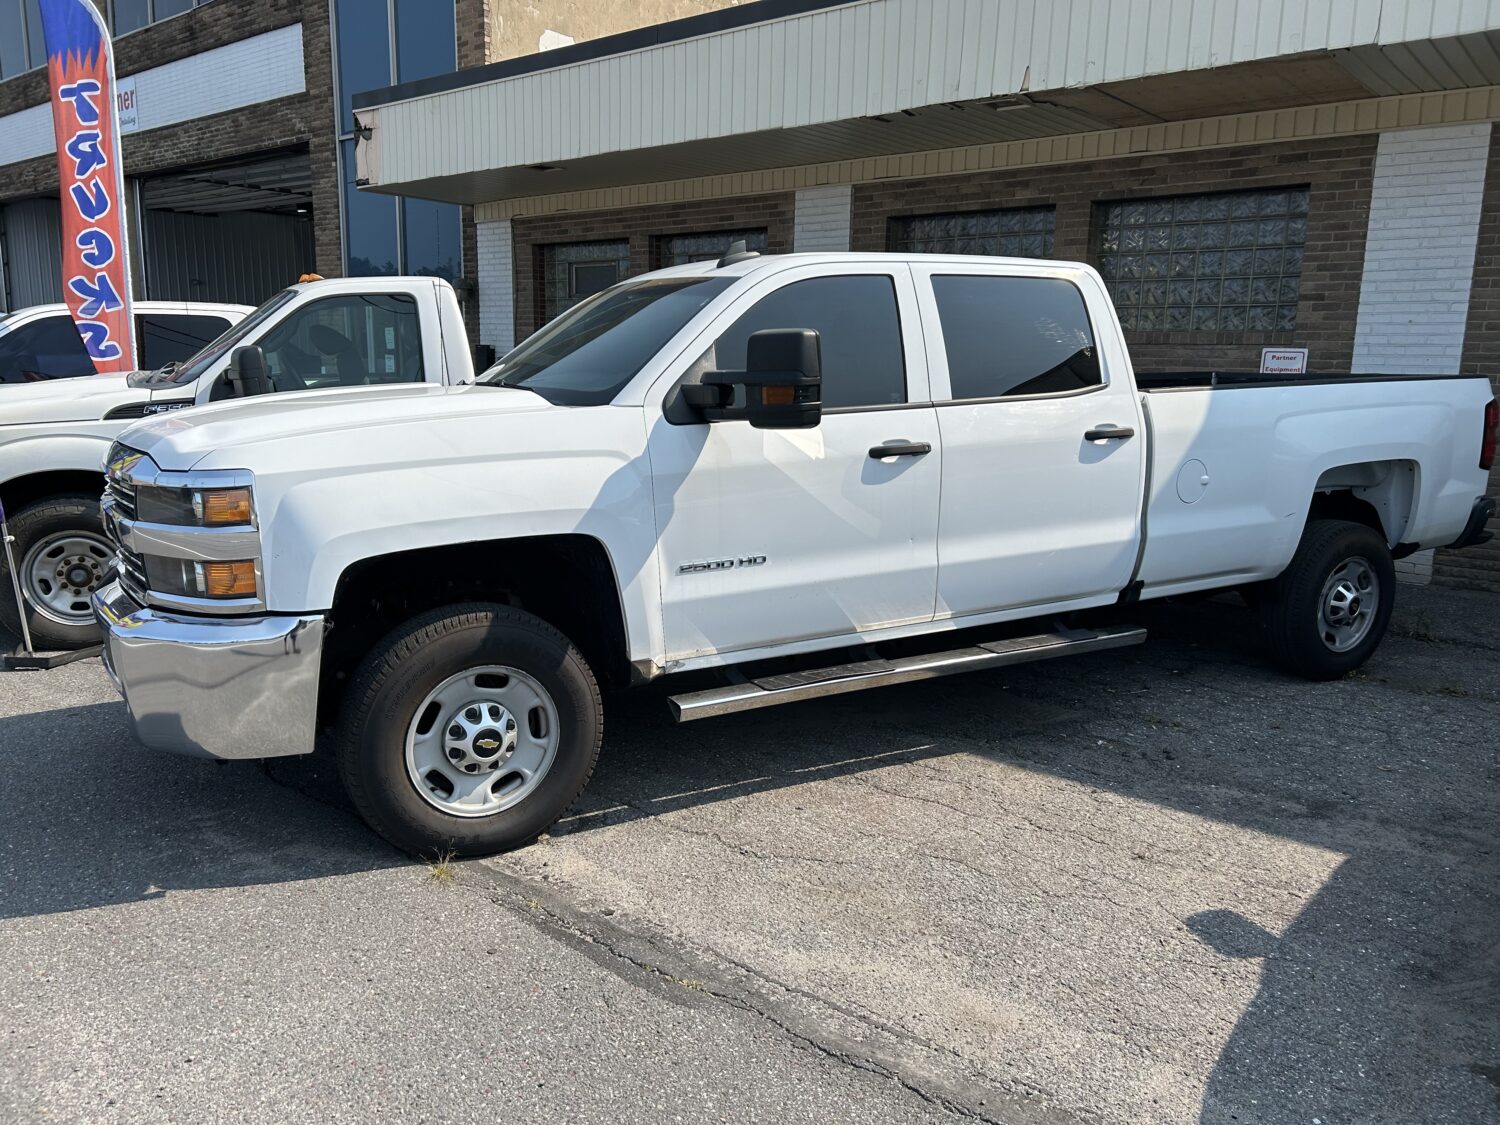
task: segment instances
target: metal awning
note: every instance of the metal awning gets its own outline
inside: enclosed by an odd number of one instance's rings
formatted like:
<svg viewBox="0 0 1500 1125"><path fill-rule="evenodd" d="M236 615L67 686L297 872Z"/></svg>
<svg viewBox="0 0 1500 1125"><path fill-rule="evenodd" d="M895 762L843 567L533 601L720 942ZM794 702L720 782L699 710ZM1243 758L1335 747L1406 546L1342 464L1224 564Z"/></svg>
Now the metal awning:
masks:
<svg viewBox="0 0 1500 1125"><path fill-rule="evenodd" d="M1500 15L1493 4L1387 0L1066 0L859 0L853 3L760 0L721 11L411 84L356 95L353 105L369 136L359 144L359 175L369 190L469 203L1050 136L1395 94L1500 85Z"/></svg>

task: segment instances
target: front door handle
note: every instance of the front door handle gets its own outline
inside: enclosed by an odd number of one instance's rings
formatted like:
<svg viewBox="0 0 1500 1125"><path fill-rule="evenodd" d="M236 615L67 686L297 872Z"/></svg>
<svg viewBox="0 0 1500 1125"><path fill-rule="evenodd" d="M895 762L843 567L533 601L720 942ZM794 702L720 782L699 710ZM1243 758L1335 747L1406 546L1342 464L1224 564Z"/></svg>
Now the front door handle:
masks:
<svg viewBox="0 0 1500 1125"><path fill-rule="evenodd" d="M1135 428L1115 426L1110 424L1104 424L1085 431L1084 437L1085 441L1114 440L1125 440L1135 436Z"/></svg>
<svg viewBox="0 0 1500 1125"><path fill-rule="evenodd" d="M868 452L869 457L873 459L882 459L890 457L913 456L921 456L931 452L931 443L923 442L892 441L881 445L871 447Z"/></svg>

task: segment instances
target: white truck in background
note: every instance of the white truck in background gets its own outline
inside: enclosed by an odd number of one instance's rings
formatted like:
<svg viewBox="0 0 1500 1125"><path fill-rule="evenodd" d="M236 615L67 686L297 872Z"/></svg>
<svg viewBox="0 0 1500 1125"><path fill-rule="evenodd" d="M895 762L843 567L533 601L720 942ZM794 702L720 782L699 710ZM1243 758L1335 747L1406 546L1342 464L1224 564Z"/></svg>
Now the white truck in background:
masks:
<svg viewBox="0 0 1500 1125"><path fill-rule="evenodd" d="M327 733L352 802L381 835L411 852L485 853L529 842L564 812L590 778L601 745L604 686L661 682L682 721L969 670L1135 644L1145 633L1117 621L1133 601L1221 589L1245 590L1276 662L1310 679L1332 679L1364 663L1381 639L1394 603L1394 555L1484 540L1497 416L1484 378L1322 375L1293 379L1171 377L1138 384L1107 289L1088 265L1036 260L841 254L768 257L734 253L624 281L569 310L464 387L398 386L217 405L135 424L110 454L104 519L119 550L119 578L94 594L108 666L144 744L223 759L305 754Z"/></svg>
<svg viewBox="0 0 1500 1125"><path fill-rule="evenodd" d="M8 516L30 633L39 648L75 648L98 641L99 633L87 600L104 576L115 553L100 525L100 477L111 440L136 420L233 396L231 356L242 347L257 347L272 391L330 392L344 388L405 382L454 383L472 379L473 367L457 296L445 280L429 277L380 277L308 281L283 289L253 311L236 307L227 329L181 361L130 374L67 378L0 386L0 501ZM0 554L0 625L20 631L8 567ZM61 325L77 339L70 319Z"/></svg>

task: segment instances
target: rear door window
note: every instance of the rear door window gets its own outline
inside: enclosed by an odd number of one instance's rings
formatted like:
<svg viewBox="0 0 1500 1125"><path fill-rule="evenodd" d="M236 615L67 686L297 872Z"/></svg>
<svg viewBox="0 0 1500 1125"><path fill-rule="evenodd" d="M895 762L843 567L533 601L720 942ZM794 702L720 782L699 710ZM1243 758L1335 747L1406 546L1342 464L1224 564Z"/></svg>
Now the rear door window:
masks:
<svg viewBox="0 0 1500 1125"><path fill-rule="evenodd" d="M931 277L947 356L952 401L1074 392L1102 385L1103 379L1094 338L1081 292L1070 282L1054 278L969 275L947 275Z"/></svg>
<svg viewBox="0 0 1500 1125"><path fill-rule="evenodd" d="M92 375L96 372L71 316L66 313L57 313L22 325L0 337L0 383L22 383Z"/></svg>
<svg viewBox="0 0 1500 1125"><path fill-rule="evenodd" d="M154 371L171 362L182 362L194 355L225 331L231 325L227 317L204 314L161 314L154 313L137 316L139 364L142 369Z"/></svg>

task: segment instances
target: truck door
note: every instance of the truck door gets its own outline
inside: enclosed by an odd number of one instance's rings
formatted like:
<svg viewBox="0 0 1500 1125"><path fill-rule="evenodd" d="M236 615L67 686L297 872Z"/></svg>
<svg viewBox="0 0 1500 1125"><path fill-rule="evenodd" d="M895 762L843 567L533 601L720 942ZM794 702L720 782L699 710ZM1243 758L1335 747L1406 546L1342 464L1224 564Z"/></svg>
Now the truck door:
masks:
<svg viewBox="0 0 1500 1125"><path fill-rule="evenodd" d="M934 612L938 491L941 457L910 273L904 265L852 263L785 270L753 288L715 319L658 386L667 391L710 370L743 370L749 334L768 328L810 328L820 332L824 412L818 428L762 431L743 421L674 423L657 412L649 438L662 583L664 639L668 658L680 659L929 621ZM886 443L901 443L901 451L882 456L871 452Z"/></svg>
<svg viewBox="0 0 1500 1125"><path fill-rule="evenodd" d="M1103 290L1092 275L1037 264L1034 274L992 265L955 263L914 266L943 455L939 532L938 618L1108 603L1129 583L1138 551L1146 440L1125 354Z"/></svg>

